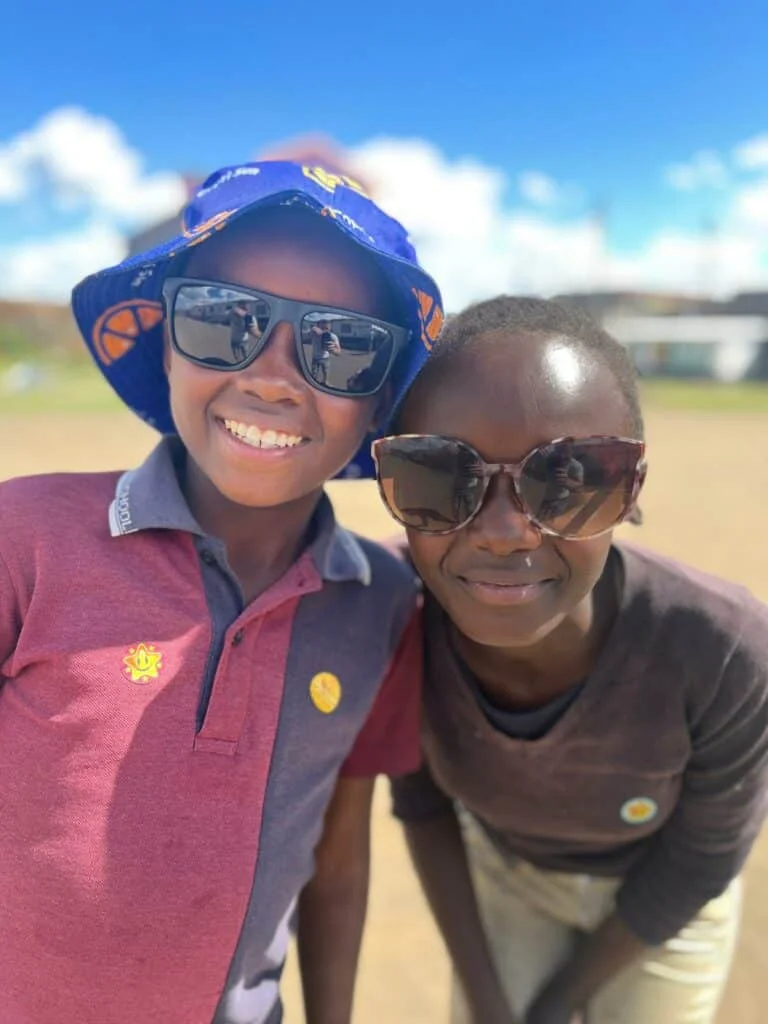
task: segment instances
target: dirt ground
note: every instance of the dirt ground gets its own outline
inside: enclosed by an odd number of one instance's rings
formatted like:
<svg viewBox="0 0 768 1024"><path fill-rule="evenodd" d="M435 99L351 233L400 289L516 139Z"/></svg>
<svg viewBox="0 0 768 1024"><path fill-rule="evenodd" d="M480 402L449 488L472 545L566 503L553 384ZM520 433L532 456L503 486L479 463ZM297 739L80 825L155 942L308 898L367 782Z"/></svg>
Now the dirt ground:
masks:
<svg viewBox="0 0 768 1024"><path fill-rule="evenodd" d="M768 438L768 415L651 412L648 417L651 467L643 504L646 526L626 529L635 540L747 585L768 602L768 546L752 529L766 522L768 503L768 463L760 439ZM398 828L388 816L386 788L377 791L374 837L373 887L356 1004L355 1024L441 1024L446 1018L448 982L447 961L409 866ZM150 448L155 435L128 414L0 415L0 479L23 473L114 468L136 464ZM720 1018L721 1024L765 1024L768 992L768 830L754 852L748 869L744 923L737 959ZM342 483L331 488L342 521L371 536L380 537L392 532L392 523L381 508L371 485ZM303 1022L295 964L290 962L286 982L287 1020L292 1024Z"/></svg>

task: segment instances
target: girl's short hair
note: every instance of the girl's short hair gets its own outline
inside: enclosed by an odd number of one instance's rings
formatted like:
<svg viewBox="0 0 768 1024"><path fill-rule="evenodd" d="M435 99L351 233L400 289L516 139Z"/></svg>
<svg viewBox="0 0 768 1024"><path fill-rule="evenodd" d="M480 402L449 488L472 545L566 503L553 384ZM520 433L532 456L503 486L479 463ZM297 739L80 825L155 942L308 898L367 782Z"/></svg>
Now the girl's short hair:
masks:
<svg viewBox="0 0 768 1024"><path fill-rule="evenodd" d="M626 348L583 311L542 298L501 295L492 299L471 305L462 312L448 317L427 363L425 369L469 347L481 336L492 332L510 334L538 334L544 337L565 336L599 360L613 375L626 402L631 430L638 439L644 439L644 426L639 394L637 370Z"/></svg>

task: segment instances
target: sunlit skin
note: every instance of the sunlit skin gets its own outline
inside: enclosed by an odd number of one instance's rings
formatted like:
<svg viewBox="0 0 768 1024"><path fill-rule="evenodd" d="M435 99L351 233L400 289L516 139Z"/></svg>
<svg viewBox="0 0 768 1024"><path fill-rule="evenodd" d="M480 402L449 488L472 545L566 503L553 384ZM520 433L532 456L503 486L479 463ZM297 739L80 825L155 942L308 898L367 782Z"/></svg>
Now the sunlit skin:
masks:
<svg viewBox="0 0 768 1024"><path fill-rule="evenodd" d="M483 508L472 522L452 535L432 536L409 529L408 539L415 567L452 622L456 647L491 697L501 706L522 707L545 703L586 675L615 615L619 582L604 571L612 540L612 533L579 542L545 535L526 519L517 504L509 476L493 478ZM398 422L399 432L447 435L471 444L487 462L519 462L533 447L563 436L611 435L632 437L627 406L611 372L594 356L566 338L523 335L488 334L423 374L408 397Z"/></svg>
<svg viewBox="0 0 768 1024"><path fill-rule="evenodd" d="M185 489L191 509L206 531L225 540L234 570L257 591L291 565L304 540L304 532L324 483L346 464L358 448L376 415L379 398L349 399L321 393L308 384L299 368L292 326L284 322L275 327L264 349L251 365L237 372L218 372L194 365L167 346L166 365L174 423L188 453ZM393 312L387 286L363 251L317 215L301 209L281 207L229 227L192 251L183 276L222 281L297 300L335 306L392 321ZM225 419L302 437L302 444L294 448L262 449L248 446L225 429Z"/></svg>

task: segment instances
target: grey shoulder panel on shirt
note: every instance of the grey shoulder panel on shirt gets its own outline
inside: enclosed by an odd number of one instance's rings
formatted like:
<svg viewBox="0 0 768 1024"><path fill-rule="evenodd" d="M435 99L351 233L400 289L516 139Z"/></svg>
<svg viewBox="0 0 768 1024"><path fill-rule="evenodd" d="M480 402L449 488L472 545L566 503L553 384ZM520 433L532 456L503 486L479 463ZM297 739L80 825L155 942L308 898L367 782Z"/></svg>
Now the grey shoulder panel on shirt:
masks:
<svg viewBox="0 0 768 1024"><path fill-rule="evenodd" d="M402 555L400 551L389 543L379 543L353 534L369 559L373 570L380 574L382 579L414 589L420 589L420 580L406 557Z"/></svg>
<svg viewBox="0 0 768 1024"><path fill-rule="evenodd" d="M391 618L392 635L391 640L393 652L415 609L415 603L421 590L421 581L409 564L378 543L360 537L356 537L370 563L372 583L385 593L389 593L396 606L396 613Z"/></svg>

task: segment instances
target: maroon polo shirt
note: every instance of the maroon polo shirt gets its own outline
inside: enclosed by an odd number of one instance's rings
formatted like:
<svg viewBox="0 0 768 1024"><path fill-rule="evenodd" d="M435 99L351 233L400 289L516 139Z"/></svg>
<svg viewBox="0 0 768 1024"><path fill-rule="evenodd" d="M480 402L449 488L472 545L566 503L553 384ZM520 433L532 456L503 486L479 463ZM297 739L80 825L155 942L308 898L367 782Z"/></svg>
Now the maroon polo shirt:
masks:
<svg viewBox="0 0 768 1024"><path fill-rule="evenodd" d="M0 1018L4 1024L273 1024L281 1019L278 986L297 894L310 876L325 811L340 773L367 775L412 771L418 763L420 637L414 617L417 593L411 574L391 556L337 526L327 498L317 507L312 542L282 579L247 605L219 540L205 535L192 516L178 485L179 444L165 439L139 470L128 474L58 475L8 481L0 485Z"/></svg>

